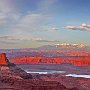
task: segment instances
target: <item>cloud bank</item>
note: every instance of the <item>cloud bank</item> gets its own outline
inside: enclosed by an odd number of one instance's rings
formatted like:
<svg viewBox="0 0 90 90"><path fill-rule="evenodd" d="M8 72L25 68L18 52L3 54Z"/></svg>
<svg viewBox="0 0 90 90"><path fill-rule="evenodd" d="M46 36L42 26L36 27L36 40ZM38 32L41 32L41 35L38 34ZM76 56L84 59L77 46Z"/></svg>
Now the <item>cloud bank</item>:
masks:
<svg viewBox="0 0 90 90"><path fill-rule="evenodd" d="M79 26L65 26L64 28L73 30L77 30L86 31L90 31L90 24L82 24Z"/></svg>
<svg viewBox="0 0 90 90"><path fill-rule="evenodd" d="M49 40L39 39L41 40L36 40L34 41L41 42L60 42L56 40Z"/></svg>
<svg viewBox="0 0 90 90"><path fill-rule="evenodd" d="M21 37L15 37L15 36L7 36L7 35L6 36L0 36L0 40L3 41L3 42L7 40L9 40L9 43L10 41L23 41L24 40L24 41L35 41L35 42L60 42L58 40L46 40L46 39L38 38L38 37L36 38L34 37L33 38L21 38ZM3 40L4 40L4 41Z"/></svg>

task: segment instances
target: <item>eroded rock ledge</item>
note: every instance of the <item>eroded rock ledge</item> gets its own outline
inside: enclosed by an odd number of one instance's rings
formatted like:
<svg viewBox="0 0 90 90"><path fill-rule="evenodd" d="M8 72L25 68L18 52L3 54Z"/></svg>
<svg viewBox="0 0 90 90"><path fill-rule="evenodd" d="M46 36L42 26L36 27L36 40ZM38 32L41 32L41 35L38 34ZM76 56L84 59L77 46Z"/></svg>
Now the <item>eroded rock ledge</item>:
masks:
<svg viewBox="0 0 90 90"><path fill-rule="evenodd" d="M0 56L0 76L4 76L13 77L24 79L32 79L32 75L31 74L27 74L25 71L20 68L16 67L16 65L12 63L11 64L7 58L5 53L1 53Z"/></svg>

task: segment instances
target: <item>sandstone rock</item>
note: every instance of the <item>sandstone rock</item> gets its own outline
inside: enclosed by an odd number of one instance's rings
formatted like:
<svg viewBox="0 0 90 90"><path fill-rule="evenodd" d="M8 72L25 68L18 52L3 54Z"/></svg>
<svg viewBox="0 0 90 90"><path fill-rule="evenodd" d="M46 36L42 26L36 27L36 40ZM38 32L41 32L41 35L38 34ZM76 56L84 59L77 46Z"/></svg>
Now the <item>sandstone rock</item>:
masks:
<svg viewBox="0 0 90 90"><path fill-rule="evenodd" d="M27 73L23 70L17 67L16 66L15 64L8 62L10 61L6 58L6 54L5 53L1 53L3 54L0 54L0 75L3 76L13 77L17 78L26 79L32 79L32 75Z"/></svg>
<svg viewBox="0 0 90 90"><path fill-rule="evenodd" d="M8 64L7 60L6 55L7 54L4 53L0 54L0 65L7 65Z"/></svg>
<svg viewBox="0 0 90 90"><path fill-rule="evenodd" d="M90 66L90 56L82 56L84 57L80 56L82 57L77 56L79 57L75 56L63 57L64 58L58 57L52 57L38 56L16 56L10 59L13 63L18 64L59 64L66 63L71 64L77 66Z"/></svg>

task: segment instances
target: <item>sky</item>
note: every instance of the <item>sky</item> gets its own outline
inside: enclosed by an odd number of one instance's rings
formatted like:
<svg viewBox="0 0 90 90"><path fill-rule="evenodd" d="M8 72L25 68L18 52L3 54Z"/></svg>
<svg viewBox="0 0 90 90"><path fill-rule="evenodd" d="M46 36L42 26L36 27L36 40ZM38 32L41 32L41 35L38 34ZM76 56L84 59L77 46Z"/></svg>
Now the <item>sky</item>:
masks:
<svg viewBox="0 0 90 90"><path fill-rule="evenodd" d="M27 48L38 47L44 45L52 45L60 43L81 44L90 45L90 4L90 0L0 0L0 48Z"/></svg>

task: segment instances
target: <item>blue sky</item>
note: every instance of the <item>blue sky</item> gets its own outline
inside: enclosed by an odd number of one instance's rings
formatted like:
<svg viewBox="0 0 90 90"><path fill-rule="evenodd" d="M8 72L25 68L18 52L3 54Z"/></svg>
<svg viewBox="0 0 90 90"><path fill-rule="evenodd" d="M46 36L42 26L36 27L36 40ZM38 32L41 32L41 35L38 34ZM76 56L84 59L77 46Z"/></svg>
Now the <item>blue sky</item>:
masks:
<svg viewBox="0 0 90 90"><path fill-rule="evenodd" d="M0 48L23 48L38 47L44 45L62 43L74 43L81 44L90 45L90 40L89 42L90 36L90 0L0 0Z"/></svg>

